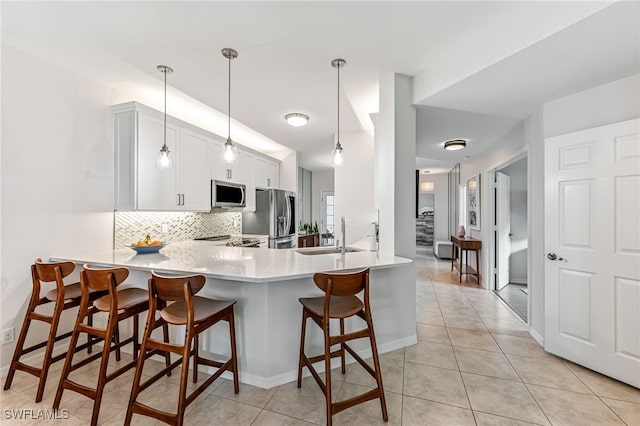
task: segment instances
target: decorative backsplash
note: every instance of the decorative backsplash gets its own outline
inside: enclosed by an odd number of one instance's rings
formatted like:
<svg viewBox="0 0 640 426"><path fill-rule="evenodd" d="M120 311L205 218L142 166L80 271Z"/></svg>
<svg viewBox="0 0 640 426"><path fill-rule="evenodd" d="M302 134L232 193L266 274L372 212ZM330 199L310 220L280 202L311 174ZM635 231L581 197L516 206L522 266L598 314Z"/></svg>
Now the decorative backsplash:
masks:
<svg viewBox="0 0 640 426"><path fill-rule="evenodd" d="M184 212L114 212L114 249L122 248L149 235L154 239L170 242L189 240L201 237L220 235L240 235L242 228L241 224L242 214L238 212L210 213ZM166 224L167 233L162 233L162 224Z"/></svg>

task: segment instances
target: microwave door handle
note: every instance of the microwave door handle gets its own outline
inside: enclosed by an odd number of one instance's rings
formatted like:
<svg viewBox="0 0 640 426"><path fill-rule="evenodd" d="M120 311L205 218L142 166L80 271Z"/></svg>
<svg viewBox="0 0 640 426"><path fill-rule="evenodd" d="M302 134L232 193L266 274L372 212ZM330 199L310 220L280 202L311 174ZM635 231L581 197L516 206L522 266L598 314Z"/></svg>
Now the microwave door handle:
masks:
<svg viewBox="0 0 640 426"><path fill-rule="evenodd" d="M242 196L241 200L241 204L244 205L245 205L245 188L241 187L240 189L241 189Z"/></svg>

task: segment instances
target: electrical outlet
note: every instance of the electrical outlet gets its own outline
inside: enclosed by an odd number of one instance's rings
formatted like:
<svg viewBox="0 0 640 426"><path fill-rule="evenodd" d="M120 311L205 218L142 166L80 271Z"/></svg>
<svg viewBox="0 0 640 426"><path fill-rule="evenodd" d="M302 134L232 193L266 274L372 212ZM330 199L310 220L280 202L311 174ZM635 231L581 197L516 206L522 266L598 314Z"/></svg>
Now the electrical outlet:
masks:
<svg viewBox="0 0 640 426"><path fill-rule="evenodd" d="M2 344L11 343L14 339L14 329L12 326L11 328L3 330L2 331Z"/></svg>

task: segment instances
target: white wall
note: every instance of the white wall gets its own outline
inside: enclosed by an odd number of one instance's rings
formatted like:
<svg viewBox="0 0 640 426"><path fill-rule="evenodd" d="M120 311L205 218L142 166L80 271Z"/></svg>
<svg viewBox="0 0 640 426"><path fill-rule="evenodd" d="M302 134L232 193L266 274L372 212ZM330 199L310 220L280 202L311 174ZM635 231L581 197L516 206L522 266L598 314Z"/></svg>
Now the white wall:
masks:
<svg viewBox="0 0 640 426"><path fill-rule="evenodd" d="M1 224L2 232L0 320L2 329L13 327L18 335L31 291L30 266L37 257L45 259L58 252L111 250L113 241L113 145L109 109L111 89L3 44L2 49L2 159ZM15 343L1 346L2 367L7 366L11 359Z"/></svg>
<svg viewBox="0 0 640 426"><path fill-rule="evenodd" d="M434 182L434 192L432 193L434 196L434 241L442 240L449 241L448 222L448 174L420 174L419 182L428 181Z"/></svg>
<svg viewBox="0 0 640 426"><path fill-rule="evenodd" d="M544 137L549 137L632 119L640 116L640 74L636 74L626 78L611 82L607 84L567 96L544 104Z"/></svg>
<svg viewBox="0 0 640 426"><path fill-rule="evenodd" d="M345 166L335 169L335 234L337 239L342 240L340 233L340 220L344 215L346 222L346 243L351 244L364 238L370 231L372 222L376 220L376 210L374 204L374 186L373 159L374 149L373 138L367 132L349 132L341 135L341 143L344 149Z"/></svg>
<svg viewBox="0 0 640 426"><path fill-rule="evenodd" d="M510 177L510 228L511 236L510 241L511 249L509 257L509 282L516 283L527 284L528 231L527 216L527 158L525 157L498 171Z"/></svg>
<svg viewBox="0 0 640 426"><path fill-rule="evenodd" d="M318 171L313 171L311 184L312 190L311 215L312 221L317 221L320 227L323 219L321 195L323 191L334 191L334 172L333 168L328 170ZM325 232L324 224L320 232Z"/></svg>

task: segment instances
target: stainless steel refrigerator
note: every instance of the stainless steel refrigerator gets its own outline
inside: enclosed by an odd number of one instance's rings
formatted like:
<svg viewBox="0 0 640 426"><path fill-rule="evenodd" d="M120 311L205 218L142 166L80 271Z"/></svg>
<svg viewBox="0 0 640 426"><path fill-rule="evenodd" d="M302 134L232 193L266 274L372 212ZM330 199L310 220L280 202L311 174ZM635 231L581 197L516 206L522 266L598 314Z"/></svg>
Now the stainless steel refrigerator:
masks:
<svg viewBox="0 0 640 426"><path fill-rule="evenodd" d="M269 235L269 248L275 248L277 249L297 247L296 222L295 208L296 204L295 193L276 189L262 190L257 188L256 193L256 209L255 213L243 213L242 218L242 234L249 234Z"/></svg>

